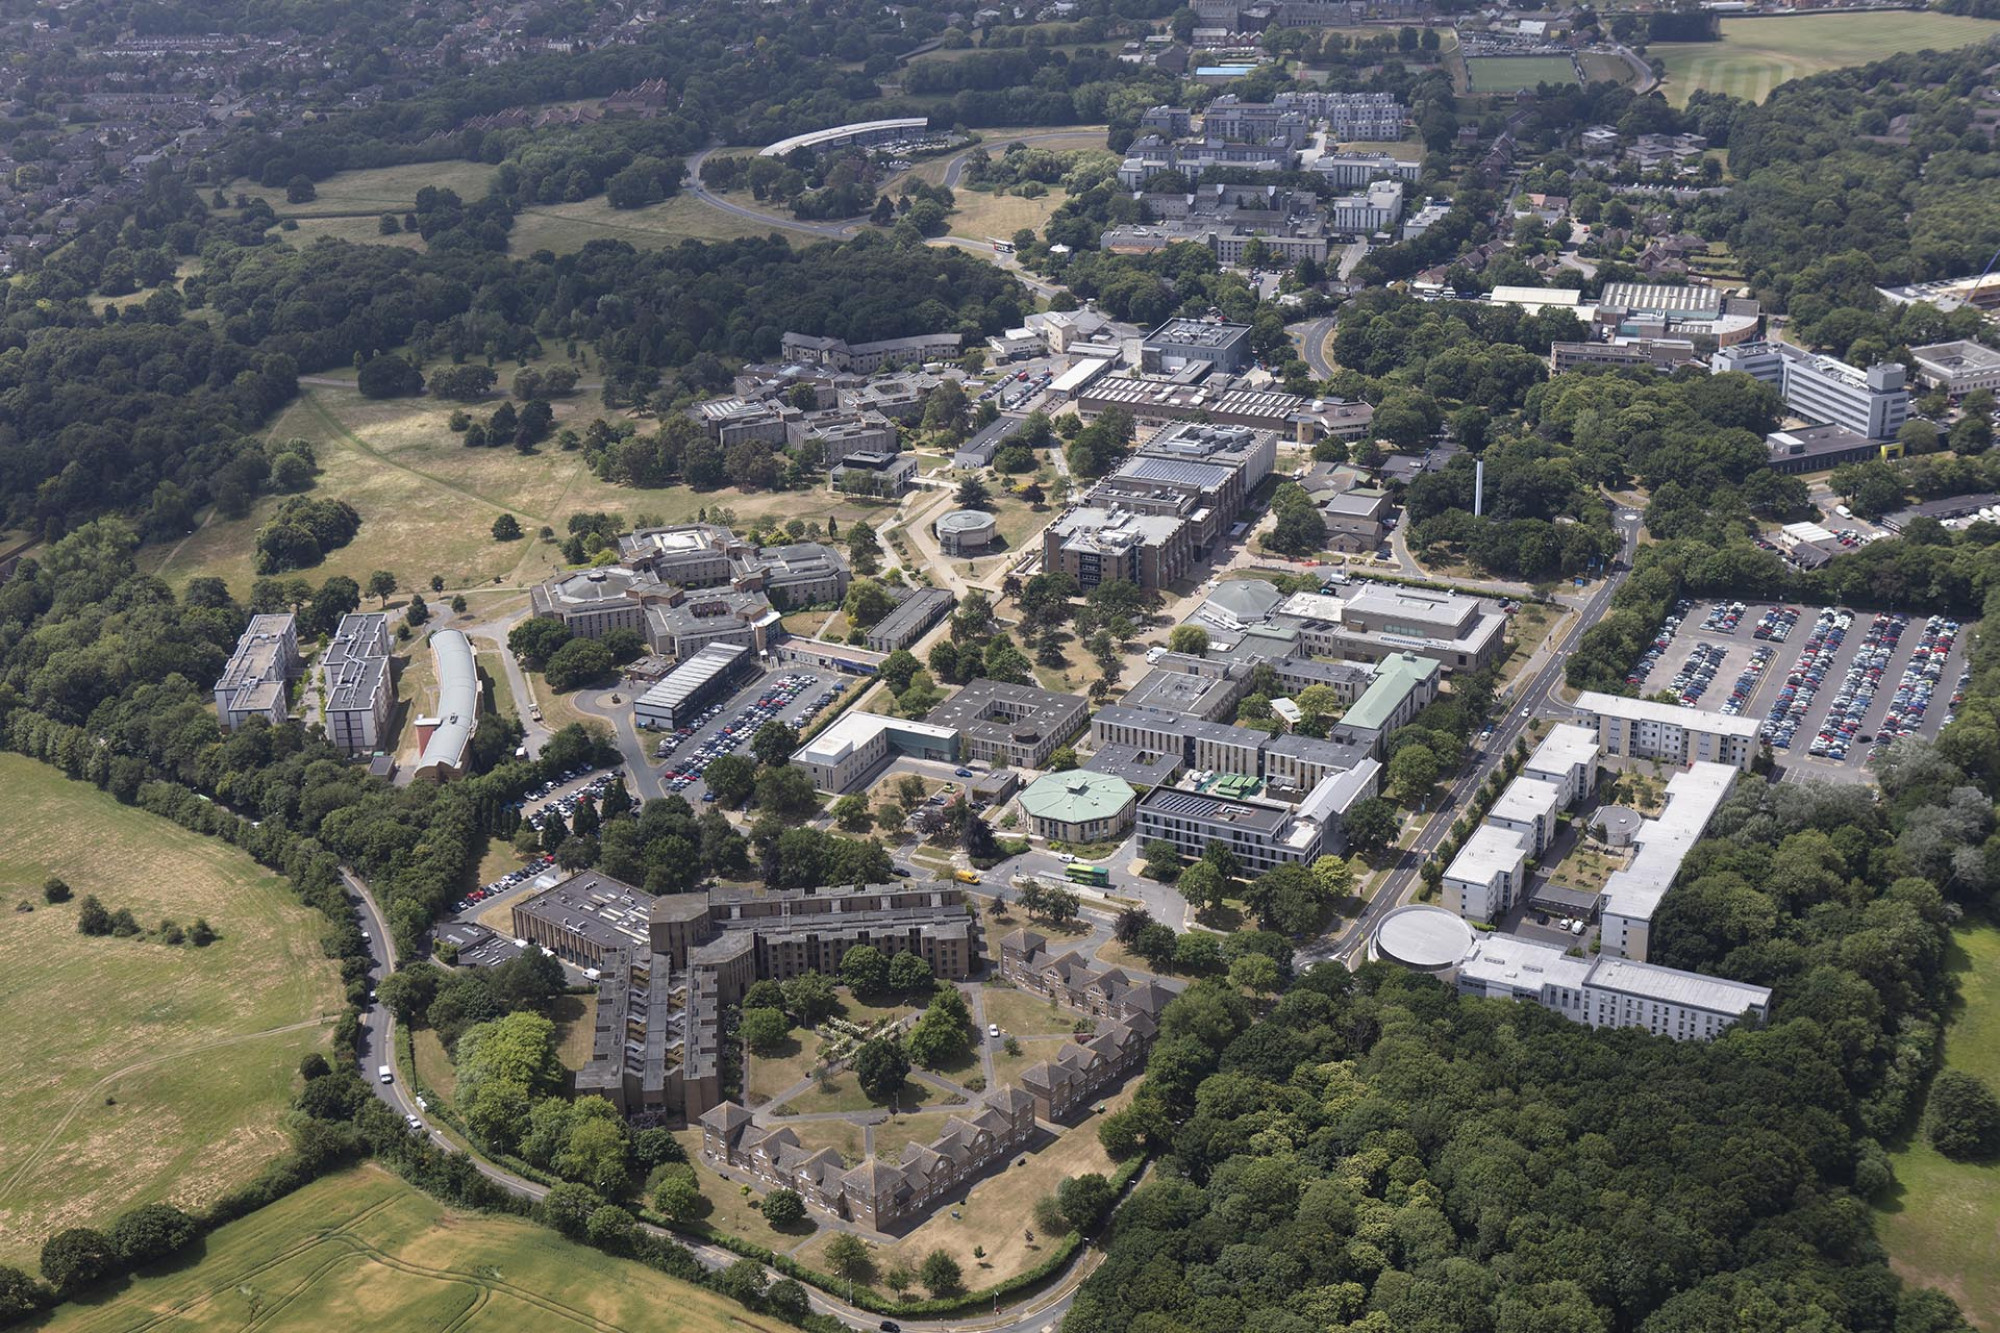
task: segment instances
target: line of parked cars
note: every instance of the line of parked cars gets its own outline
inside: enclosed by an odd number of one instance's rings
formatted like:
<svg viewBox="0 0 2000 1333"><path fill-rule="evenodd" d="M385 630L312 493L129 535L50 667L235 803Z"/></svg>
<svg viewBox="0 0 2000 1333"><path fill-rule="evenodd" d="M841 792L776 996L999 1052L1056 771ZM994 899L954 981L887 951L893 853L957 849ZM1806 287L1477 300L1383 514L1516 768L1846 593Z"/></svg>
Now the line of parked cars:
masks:
<svg viewBox="0 0 2000 1333"><path fill-rule="evenodd" d="M1786 641L1801 613L1794 607L1774 607L1765 613L1753 631L1754 638L1775 643Z"/></svg>
<svg viewBox="0 0 2000 1333"><path fill-rule="evenodd" d="M1911 660L1904 669L1878 733L1878 740L1884 742L1912 735L1921 725L1940 680L1960 627L1957 621L1933 615L1926 622ZM1962 699L1963 677L1959 688L1952 697L1952 709Z"/></svg>
<svg viewBox="0 0 2000 1333"><path fill-rule="evenodd" d="M1697 642L1668 688L1675 694L1683 705L1692 706L1696 704L1712 682L1726 656L1726 649L1721 646Z"/></svg>
<svg viewBox="0 0 2000 1333"><path fill-rule="evenodd" d="M622 776L618 771L605 771L586 785L527 815L527 822L539 831L552 811L560 813L566 821L583 799L598 801ZM585 776L592 771L584 768L572 770L551 784L546 784L529 794L529 799L538 799L564 784Z"/></svg>
<svg viewBox="0 0 2000 1333"><path fill-rule="evenodd" d="M1728 634L1733 632L1748 608L1741 602L1719 601L1713 604L1701 628L1708 632Z"/></svg>
<svg viewBox="0 0 2000 1333"><path fill-rule="evenodd" d="M1626 676L1626 684L1636 686L1643 684L1653 667L1664 653L1692 607L1692 603L1687 599L1680 599L1665 618L1658 634Z"/></svg>
<svg viewBox="0 0 2000 1333"><path fill-rule="evenodd" d="M1724 716L1736 716L1741 714L1771 661L1775 658L1775 648L1763 644L1754 650L1748 663L1733 685L1729 699L1722 706L1721 711Z"/></svg>
<svg viewBox="0 0 2000 1333"><path fill-rule="evenodd" d="M1869 743L1873 737L1861 735L1862 726L1903 629L1908 625L1908 616L1897 613L1886 613L1875 616L1839 687L1826 717L1807 750L1812 756L1844 759L1851 746Z"/></svg>
<svg viewBox="0 0 2000 1333"><path fill-rule="evenodd" d="M810 673L789 673L768 687L762 695L708 735L693 752L675 761L675 766L661 775L667 790L678 792L699 781L713 759L743 749L765 723L775 720L819 679ZM723 705L717 704L661 742L658 752L663 758L721 716ZM796 718L794 726L802 730L847 689L847 682L837 680L823 690ZM702 801L714 801L714 792L703 792Z"/></svg>
<svg viewBox="0 0 2000 1333"><path fill-rule="evenodd" d="M452 912L462 912L476 904L543 873L555 863L552 855L544 854L534 858L525 866L471 892L451 905Z"/></svg>
<svg viewBox="0 0 2000 1333"><path fill-rule="evenodd" d="M1955 720L1959 706L1963 703L1964 697L1970 681L1970 672L1969 668L1961 672L1949 701L1948 707L1941 726L1948 726Z"/></svg>
<svg viewBox="0 0 2000 1333"><path fill-rule="evenodd" d="M1819 612L1796 661L1760 730L1760 734L1775 748L1788 750L1791 741L1818 692L1833 657L1838 651L1853 620L1851 612L1827 608Z"/></svg>

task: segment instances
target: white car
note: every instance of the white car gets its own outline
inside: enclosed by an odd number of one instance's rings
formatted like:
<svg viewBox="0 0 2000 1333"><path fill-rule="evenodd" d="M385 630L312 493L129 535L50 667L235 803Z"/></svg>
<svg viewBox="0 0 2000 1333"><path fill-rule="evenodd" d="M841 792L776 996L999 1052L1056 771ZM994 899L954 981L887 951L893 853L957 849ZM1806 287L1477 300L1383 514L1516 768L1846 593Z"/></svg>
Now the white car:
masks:
<svg viewBox="0 0 2000 1333"><path fill-rule="evenodd" d="M1053 854L1060 863L1068 864L1073 863L1075 859L1074 855L1064 852L1057 852Z"/></svg>
<svg viewBox="0 0 2000 1333"><path fill-rule="evenodd" d="M1000 1030L997 1024L989 1024L989 1039L998 1039L1000 1035Z"/></svg>

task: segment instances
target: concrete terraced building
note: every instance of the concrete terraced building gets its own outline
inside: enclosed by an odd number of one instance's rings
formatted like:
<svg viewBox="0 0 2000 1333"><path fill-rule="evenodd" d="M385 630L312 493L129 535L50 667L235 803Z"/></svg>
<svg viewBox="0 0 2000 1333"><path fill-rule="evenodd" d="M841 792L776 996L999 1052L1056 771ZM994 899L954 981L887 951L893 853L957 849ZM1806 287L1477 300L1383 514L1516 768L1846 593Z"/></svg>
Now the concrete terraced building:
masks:
<svg viewBox="0 0 2000 1333"><path fill-rule="evenodd" d="M290 614L261 614L252 617L212 690L222 731L229 732L258 716L274 725L284 722L289 710L288 684L302 665L297 643L296 617Z"/></svg>
<svg viewBox="0 0 2000 1333"><path fill-rule="evenodd" d="M599 999L592 1060L577 1074L578 1095L604 1095L627 1117L649 1121L695 1120L721 1100L722 1016L756 980L789 978L811 970L834 976L848 947L867 943L887 954L913 952L947 981L968 976L979 953L979 921L955 885L911 885L755 893L721 889L659 897L595 871L581 871L511 907L512 934L598 975Z"/></svg>
<svg viewBox="0 0 2000 1333"><path fill-rule="evenodd" d="M389 729L396 705L388 617L383 612L344 615L319 661L325 730L330 741L350 755L364 755L383 749L391 737Z"/></svg>

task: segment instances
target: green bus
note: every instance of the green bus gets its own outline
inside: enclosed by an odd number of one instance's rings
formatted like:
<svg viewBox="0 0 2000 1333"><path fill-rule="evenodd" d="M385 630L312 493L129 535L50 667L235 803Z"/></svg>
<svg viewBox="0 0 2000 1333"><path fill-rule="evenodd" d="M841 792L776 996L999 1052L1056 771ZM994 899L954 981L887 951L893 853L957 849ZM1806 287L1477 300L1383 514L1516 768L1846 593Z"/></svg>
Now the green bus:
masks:
<svg viewBox="0 0 2000 1333"><path fill-rule="evenodd" d="M1109 872L1105 867L1077 862L1069 864L1066 868L1066 879L1071 882L1099 887L1107 887L1109 883Z"/></svg>

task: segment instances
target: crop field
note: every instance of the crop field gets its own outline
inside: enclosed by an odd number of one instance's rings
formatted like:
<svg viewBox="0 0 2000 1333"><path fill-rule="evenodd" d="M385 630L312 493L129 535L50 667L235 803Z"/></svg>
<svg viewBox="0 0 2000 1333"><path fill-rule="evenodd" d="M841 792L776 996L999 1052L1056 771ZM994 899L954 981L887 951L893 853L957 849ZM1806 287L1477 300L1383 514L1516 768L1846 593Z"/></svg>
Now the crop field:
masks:
<svg viewBox="0 0 2000 1333"><path fill-rule="evenodd" d="M303 437L313 443L322 472L309 496L346 500L363 518L358 538L300 575L315 583L342 573L364 584L376 568L395 572L405 588L426 586L431 573L443 576L450 591L532 585L561 565L559 549L535 535L543 525L562 532L568 515L599 510L629 518L642 513L668 523L692 520L702 508L727 507L742 521L771 512L813 520L885 519L881 505L858 503L823 488L807 492L694 491L683 486L643 491L601 482L585 465L581 455L546 442L529 456L508 448L466 448L445 423L457 405L428 398L369 400L345 383L308 386L270 428L273 438ZM220 576L241 596L254 580L255 534L280 501L266 495L243 520L213 518L182 543L144 548L141 563L178 587L195 576ZM589 367L577 396L554 405L558 427L584 424L601 413ZM490 526L501 512L514 513L527 536L507 543L493 540ZM492 413L498 397L471 409L478 417ZM515 367L499 366L503 388Z"/></svg>
<svg viewBox="0 0 2000 1333"><path fill-rule="evenodd" d="M1907 1280L1942 1289L1956 1299L1971 1322L1990 1333L2000 1329L2000 1163L1950 1162L1919 1136L1892 1158L1897 1184L1894 1198L1877 1216L1878 1229L1896 1272ZM2000 927L1980 923L1957 931L1950 963L1959 983L1961 1004L1945 1035L1945 1065L1976 1076L2000 1089Z"/></svg>
<svg viewBox="0 0 2000 1333"><path fill-rule="evenodd" d="M509 1333L513 1330L585 1330L589 1333L780 1333L785 1326L701 1289L575 1243L529 1221L451 1210L378 1168L364 1167L323 1179L209 1236L200 1262L133 1281L91 1302L65 1305L39 1326L51 1333L133 1333L144 1328L192 1332L256 1328L262 1333L303 1333L336 1328L348 1333L448 1328L455 1333Z"/></svg>
<svg viewBox="0 0 2000 1333"><path fill-rule="evenodd" d="M1556 56L1470 56L1465 61L1468 71L1469 91L1478 94L1511 93L1523 88L1531 89L1543 83L1559 85L1577 83L1574 65L1569 58Z"/></svg>
<svg viewBox="0 0 2000 1333"><path fill-rule="evenodd" d="M281 1126L302 1055L323 1048L340 999L336 970L319 950L320 919L244 853L131 807L23 756L0 755L0 1008L12 1048L0 1068L0 1262L32 1264L42 1241L64 1226L108 1224L120 1211L159 1199L195 1208L246 1182L287 1145ZM142 938L86 937L77 932L78 901L88 893L114 912L125 907L149 930L169 915L184 927L203 916L221 935L205 949ZM71 884L76 901L44 904L40 885L52 874Z"/></svg>
<svg viewBox="0 0 2000 1333"><path fill-rule="evenodd" d="M2000 23L1971 17L1922 12L1895 12L1803 15L1798 17L1724 19L1721 42L1652 44L1648 53L1665 61L1665 92L1674 104L1683 105L1696 90L1717 91L1761 103L1778 84L1828 70L1864 64L1896 53L1929 49L1952 49L2000 36Z"/></svg>

